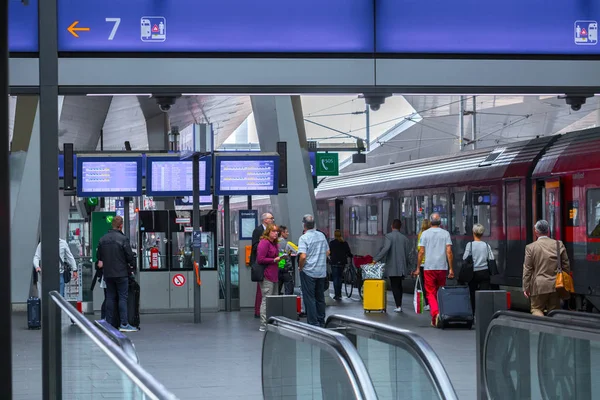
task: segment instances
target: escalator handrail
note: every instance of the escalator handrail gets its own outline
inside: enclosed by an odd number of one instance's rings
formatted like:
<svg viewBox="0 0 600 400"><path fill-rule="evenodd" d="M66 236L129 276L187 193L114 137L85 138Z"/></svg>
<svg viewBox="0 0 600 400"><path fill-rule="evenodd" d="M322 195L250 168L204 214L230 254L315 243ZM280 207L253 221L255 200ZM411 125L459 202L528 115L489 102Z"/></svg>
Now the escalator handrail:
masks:
<svg viewBox="0 0 600 400"><path fill-rule="evenodd" d="M571 336L568 331L576 331L584 334L588 332L591 334L600 334L597 323L590 321L584 321L580 320L576 322L574 321L561 318L551 318L544 316L537 316L515 311L498 311L493 315L491 323L486 334L486 340L493 325L507 325L506 321L513 321L509 326L523 329L528 324L532 324L540 327L540 329L534 329L535 332L547 333L553 333L559 335L566 333L565 336ZM588 340L596 340L594 339L582 338ZM504 323L498 323L495 321L501 321ZM550 330L555 330L554 332L550 332Z"/></svg>
<svg viewBox="0 0 600 400"><path fill-rule="evenodd" d="M137 352L133 343L128 337L118 330L105 320L96 320L95 323L100 330L105 334L122 349L124 353L128 355L131 360L137 364L139 364L139 358Z"/></svg>
<svg viewBox="0 0 600 400"><path fill-rule="evenodd" d="M175 400L178 398L171 393L149 373L140 366L132 361L120 348L91 322L80 313L56 291L50 291L49 297L63 313L67 315L83 333L95 343L115 364L138 387L151 399L162 400Z"/></svg>
<svg viewBox="0 0 600 400"><path fill-rule="evenodd" d="M302 336L303 340L307 339L317 343L326 345L327 347L332 348L346 371L349 379L358 398L368 400L378 398L368 371L357 351L349 340L343 335L336 332L297 321L282 317L270 317L267 324L267 331L277 333L289 337L286 333L291 333L295 336ZM265 348L264 341L268 338L265 334L263 341L263 349Z"/></svg>
<svg viewBox="0 0 600 400"><path fill-rule="evenodd" d="M546 315L549 317L557 317L562 320L569 319L570 323L576 323L578 324L583 323L596 324L600 324L600 314L596 314L581 312L562 310L552 310Z"/></svg>
<svg viewBox="0 0 600 400"><path fill-rule="evenodd" d="M327 317L326 322L326 327L331 323L339 322L340 324L370 334L362 336L385 336L402 347L408 346L419 358L423 363L430 375L431 380L435 383L438 394L444 399L459 399L447 373L441 361L433 349L422 337L415 333L401 328L383 324L373 321L361 319L344 315L334 314Z"/></svg>

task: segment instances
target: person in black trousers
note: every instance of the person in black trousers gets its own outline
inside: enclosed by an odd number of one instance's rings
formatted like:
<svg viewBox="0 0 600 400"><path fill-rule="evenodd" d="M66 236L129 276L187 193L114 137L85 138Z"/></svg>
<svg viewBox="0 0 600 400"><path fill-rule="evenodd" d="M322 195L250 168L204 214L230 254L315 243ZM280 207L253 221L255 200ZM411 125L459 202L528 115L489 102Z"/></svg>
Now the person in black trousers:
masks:
<svg viewBox="0 0 600 400"><path fill-rule="evenodd" d="M404 277L409 274L410 258L409 260L411 247L408 238L400 232L402 224L398 218L392 221L392 231L385 235L385 242L383 247L380 251L374 258L374 262L384 261L385 265L384 271L386 276L389 277L396 306L394 312L402 312L402 298L403 294L402 285Z"/></svg>
<svg viewBox="0 0 600 400"><path fill-rule="evenodd" d="M334 240L331 241L329 245L330 249L330 262L332 269L332 274L334 290L334 300L341 300L342 277L344 268L347 264L348 258L352 258L353 256L348 243L343 239L341 230L336 229L334 233Z"/></svg>

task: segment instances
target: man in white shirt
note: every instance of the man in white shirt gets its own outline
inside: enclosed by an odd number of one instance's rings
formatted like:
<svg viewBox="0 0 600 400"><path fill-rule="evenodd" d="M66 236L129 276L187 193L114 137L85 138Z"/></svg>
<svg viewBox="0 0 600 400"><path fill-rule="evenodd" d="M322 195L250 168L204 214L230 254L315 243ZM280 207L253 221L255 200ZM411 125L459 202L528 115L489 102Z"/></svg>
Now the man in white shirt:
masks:
<svg viewBox="0 0 600 400"><path fill-rule="evenodd" d="M59 239L59 254L60 262L59 260L60 283L60 292L61 296L65 297L65 288L64 275L65 267L68 266L73 275L73 279L77 279L78 275L77 270L77 264L73 255L66 241L62 239ZM37 246L33 261L33 263L36 273L42 273L42 267L40 263L42 258L41 247L41 241Z"/></svg>
<svg viewBox="0 0 600 400"><path fill-rule="evenodd" d="M419 243L419 249L417 267L412 276L419 276L423 257L425 257L424 269L425 289L430 308L430 313L432 320L432 326L438 326L439 307L437 300L437 291L446 284L446 276L451 279L454 278L453 263L452 242L449 232L441 228L441 219L439 213L433 213L430 218L431 228L422 233Z"/></svg>

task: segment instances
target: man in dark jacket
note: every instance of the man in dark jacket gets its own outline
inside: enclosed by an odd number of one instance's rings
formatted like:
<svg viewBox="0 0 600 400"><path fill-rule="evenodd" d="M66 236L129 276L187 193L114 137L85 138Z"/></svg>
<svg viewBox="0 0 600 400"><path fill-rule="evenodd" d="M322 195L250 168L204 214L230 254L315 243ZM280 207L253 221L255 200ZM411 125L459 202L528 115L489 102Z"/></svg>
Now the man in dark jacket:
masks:
<svg viewBox="0 0 600 400"><path fill-rule="evenodd" d="M108 232L100 239L97 251L97 258L99 262L99 267L103 269L103 275L106 285L107 296L106 297L106 320L110 323L114 325L114 311L115 307L114 302L118 297L118 305L120 321L119 330L125 332L133 332L138 330L129 324L128 315L128 290L130 271L130 266L134 266L134 258L129 239L122 233L123 223L123 217L117 216L112 219L112 229Z"/></svg>
<svg viewBox="0 0 600 400"><path fill-rule="evenodd" d="M252 237L252 245L250 259L250 267L254 264L256 260L256 253L257 249L260 239L264 232L267 226L274 223L274 216L270 213L263 213L261 216L261 224L256 227L253 232ZM255 318L260 318L260 307L262 300L262 292L260 288L260 283L257 282L257 289L255 299Z"/></svg>

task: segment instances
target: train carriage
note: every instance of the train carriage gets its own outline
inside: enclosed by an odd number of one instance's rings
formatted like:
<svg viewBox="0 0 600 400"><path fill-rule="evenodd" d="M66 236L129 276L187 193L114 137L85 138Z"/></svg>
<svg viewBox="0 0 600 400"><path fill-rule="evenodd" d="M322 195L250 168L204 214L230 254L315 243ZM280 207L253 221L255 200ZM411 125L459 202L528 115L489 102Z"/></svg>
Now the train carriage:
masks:
<svg viewBox="0 0 600 400"><path fill-rule="evenodd" d="M325 179L316 190L318 225L330 233L336 228L341 229L356 254L376 254L383 242L383 235L389 231L392 219L399 218L403 221L403 232L411 239L416 251L416 240L421 221L435 211L440 213L443 227L451 233L455 258L455 271L458 272L465 246L472 238L471 229L474 223L482 223L486 228L484 240L490 244L498 262L500 274L493 277L492 283L520 293L523 260L525 245L533 240L533 225L537 219L544 218L551 223L553 236L565 242L573 265L575 283L580 307L590 308L600 294L600 225L595 238L594 230L600 222L600 129L592 129L563 135L548 136L491 148L463 152L458 154L406 162L351 172Z"/></svg>

